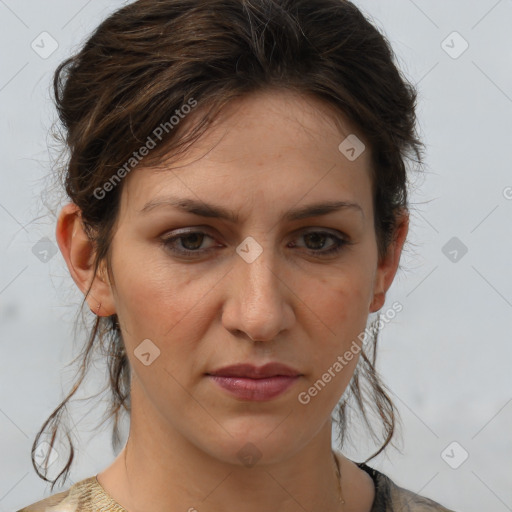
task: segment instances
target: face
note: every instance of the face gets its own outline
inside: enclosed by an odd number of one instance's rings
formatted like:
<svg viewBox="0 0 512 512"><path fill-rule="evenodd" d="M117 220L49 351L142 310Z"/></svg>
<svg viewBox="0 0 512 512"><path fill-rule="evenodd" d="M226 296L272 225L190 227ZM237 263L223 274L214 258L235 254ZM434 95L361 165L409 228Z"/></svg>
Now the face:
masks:
<svg viewBox="0 0 512 512"><path fill-rule="evenodd" d="M132 370L132 398L138 397L131 414L158 417L169 435L182 438L221 460L236 461L238 452L251 441L268 463L296 451L313 439L330 420L332 411L352 378L369 312L379 310L398 263L400 247L389 260L378 262L373 216L369 147L355 160L348 159L337 147L351 133L363 141L365 137L346 123L337 126L328 107L316 99L285 92L256 94L231 103L218 123L210 129L185 157L172 161L166 169L143 168L144 161L124 180L117 226L111 248L113 283L95 282L92 295L101 299L103 315L117 313ZM296 377L276 377L283 369L260 381L207 375L227 366L244 363L260 367L270 362L288 366Z"/></svg>

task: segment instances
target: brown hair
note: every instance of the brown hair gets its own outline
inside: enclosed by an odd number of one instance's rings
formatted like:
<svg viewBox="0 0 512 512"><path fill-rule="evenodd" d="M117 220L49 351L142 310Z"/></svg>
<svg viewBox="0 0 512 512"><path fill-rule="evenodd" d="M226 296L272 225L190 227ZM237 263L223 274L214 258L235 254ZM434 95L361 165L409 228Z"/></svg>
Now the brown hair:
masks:
<svg viewBox="0 0 512 512"><path fill-rule="evenodd" d="M77 53L60 64L55 71L53 85L56 105L64 135L54 134L67 152L65 165L57 166L56 175L71 201L79 207L84 228L96 248L95 273L105 261L112 282L109 254L123 183L110 187L104 201L95 195L148 139L158 126L168 126L157 146L145 158L145 165L162 163L171 150L177 155L199 138L231 99L271 88L288 90L311 95L328 103L335 115L343 116L361 131L372 148L372 179L376 234L379 257L383 256L395 233L399 212L408 209L406 160L421 163L423 146L416 134L416 91L394 64L395 57L387 40L351 2L343 0L138 0L116 11L101 23ZM39 476L54 485L63 474L66 481L74 456L73 444L67 431L70 453L66 466L53 481L35 465L34 455L41 436L49 426L53 446L67 402L79 388L89 367L92 352L98 343L107 362L110 378L111 401L106 418L114 418L112 441L115 450L119 445L119 413L130 410L130 369L116 315L96 318L81 353L81 365L73 388L42 426L33 443L32 462ZM376 409L383 423L384 444L367 461L379 454L391 442L397 418L394 406L375 368L378 329L370 353L363 351L349 388L372 434L373 429L366 415L360 376L366 377L370 385L370 405ZM192 99L198 102L192 130L185 132L183 122L170 129L168 120ZM341 446L346 433L348 404L346 399L337 404Z"/></svg>

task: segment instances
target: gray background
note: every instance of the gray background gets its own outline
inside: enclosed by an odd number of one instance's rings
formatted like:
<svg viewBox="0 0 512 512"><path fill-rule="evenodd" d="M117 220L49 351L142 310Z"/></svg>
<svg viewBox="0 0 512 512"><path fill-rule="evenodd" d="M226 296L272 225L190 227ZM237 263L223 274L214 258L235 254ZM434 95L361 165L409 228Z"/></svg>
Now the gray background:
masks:
<svg viewBox="0 0 512 512"><path fill-rule="evenodd" d="M381 333L378 367L401 414L404 426L400 452L393 448L368 463L408 489L433 498L456 511L512 511L512 386L511 365L512 273L510 269L512 242L512 173L508 150L512 145L511 0L452 1L398 0L356 2L389 37L405 75L421 89L418 110L421 134L428 147L425 174L413 183L410 241L383 311L398 299L405 308ZM41 203L41 192L48 183L51 141L47 134L55 114L49 98L49 83L55 66L78 47L101 20L125 1L0 0L1 75L0 80L1 130L0 205L0 512L15 510L49 495L49 486L37 477L30 462L30 449L35 433L69 388L73 374L68 364L79 348L73 340L73 323L81 297L70 277L60 254L42 252L55 247L55 220ZM77 404L71 411L79 447L68 485L102 470L113 458L108 424L94 434L95 418L103 411L100 398L95 402ZM30 45L46 30L59 46L50 56L37 54ZM104 367L98 364L79 397L100 391L105 381ZM360 462L375 451L375 445L361 438L357 449L349 447L343 453ZM45 52L51 49L49 38L45 41Z"/></svg>

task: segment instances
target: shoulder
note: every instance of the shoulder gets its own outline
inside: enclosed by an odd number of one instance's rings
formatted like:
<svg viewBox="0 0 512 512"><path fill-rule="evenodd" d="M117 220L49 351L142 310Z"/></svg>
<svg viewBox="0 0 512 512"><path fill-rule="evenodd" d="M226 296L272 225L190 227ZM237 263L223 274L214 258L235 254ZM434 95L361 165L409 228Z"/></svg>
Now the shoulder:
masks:
<svg viewBox="0 0 512 512"><path fill-rule="evenodd" d="M374 505L370 512L455 512L433 500L415 493L399 486L384 474L362 463L357 463L357 465L371 476L375 484L376 492Z"/></svg>
<svg viewBox="0 0 512 512"><path fill-rule="evenodd" d="M391 482L391 500L396 509L405 512L455 512L447 508L431 499L417 494L409 490L402 488Z"/></svg>
<svg viewBox="0 0 512 512"><path fill-rule="evenodd" d="M15 512L88 512L89 509L85 506L87 498L88 491L94 484L95 477L91 476L76 483L66 490L29 505Z"/></svg>

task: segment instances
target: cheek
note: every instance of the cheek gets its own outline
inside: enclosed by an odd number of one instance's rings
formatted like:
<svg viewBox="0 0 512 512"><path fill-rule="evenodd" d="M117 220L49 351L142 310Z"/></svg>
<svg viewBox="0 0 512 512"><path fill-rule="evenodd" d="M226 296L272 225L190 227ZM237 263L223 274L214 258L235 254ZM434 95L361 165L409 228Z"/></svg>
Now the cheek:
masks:
<svg viewBox="0 0 512 512"><path fill-rule="evenodd" d="M192 273L167 261L160 255L154 256L155 250L152 251L152 259L142 252L138 255L135 248L130 258L121 258L112 264L116 268L115 279L115 299L117 313L124 331L125 343L133 348L144 339L148 338L152 340L162 349L164 345L168 348L169 342L188 326L190 332L197 332L199 317L205 317L204 309L206 302L204 296L207 290L211 290L215 284L213 277L203 276L199 279L193 279ZM191 324L196 326L196 329L190 329Z"/></svg>
<svg viewBox="0 0 512 512"><path fill-rule="evenodd" d="M369 299L372 287L371 273L363 268L351 267L350 272L346 269L335 273L330 273L330 277L320 276L302 283L304 289L309 288L309 294L303 296L308 298L304 301L310 310L307 314L311 320L308 338L317 346L308 348L313 377L309 383L310 386L321 379L329 390L323 391L319 401L330 407L334 406L349 383L359 359L362 336L365 330L369 312ZM322 382L316 385L322 387Z"/></svg>
<svg viewBox="0 0 512 512"><path fill-rule="evenodd" d="M205 276L198 280L192 280L184 273L177 272L173 267L146 266L138 269L126 267L122 274L116 279L117 291L116 305L133 376L161 410L174 410L181 407L186 407L191 398L183 390L193 384L194 366L197 359L201 360L201 342L211 320L211 304L204 295L214 287L214 281ZM144 362L144 353L150 354Z"/></svg>
<svg viewBox="0 0 512 512"><path fill-rule="evenodd" d="M315 316L329 335L325 337L326 342L330 339L335 343L353 333L353 329L364 328L369 312L369 305L372 289L371 273L362 269L352 267L338 271L329 271L329 276L316 276L312 278L301 280L297 293L300 297L304 297L304 302L310 310L310 315Z"/></svg>

